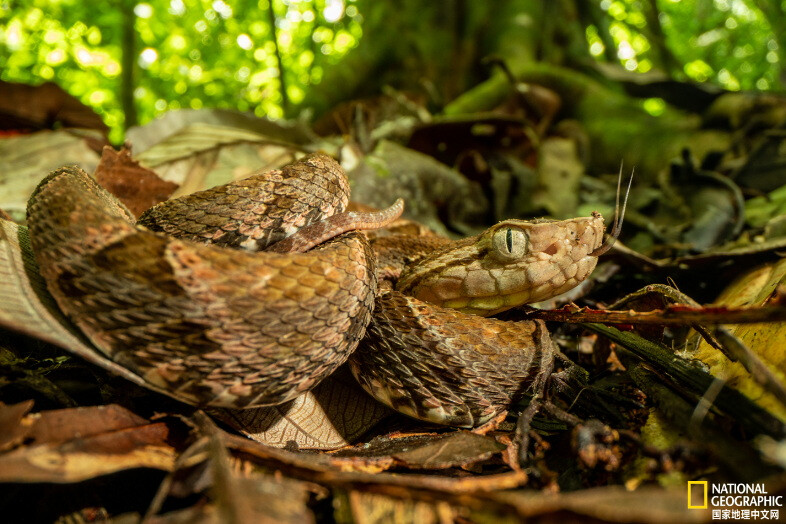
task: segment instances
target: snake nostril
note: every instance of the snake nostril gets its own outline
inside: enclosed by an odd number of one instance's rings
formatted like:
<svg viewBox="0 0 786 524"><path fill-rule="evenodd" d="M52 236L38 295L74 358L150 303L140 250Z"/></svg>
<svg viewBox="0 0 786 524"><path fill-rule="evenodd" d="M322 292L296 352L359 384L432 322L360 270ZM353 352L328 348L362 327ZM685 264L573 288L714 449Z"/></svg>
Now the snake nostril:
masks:
<svg viewBox="0 0 786 524"><path fill-rule="evenodd" d="M547 255L553 255L557 253L558 251L558 244L555 242L548 246L544 251Z"/></svg>

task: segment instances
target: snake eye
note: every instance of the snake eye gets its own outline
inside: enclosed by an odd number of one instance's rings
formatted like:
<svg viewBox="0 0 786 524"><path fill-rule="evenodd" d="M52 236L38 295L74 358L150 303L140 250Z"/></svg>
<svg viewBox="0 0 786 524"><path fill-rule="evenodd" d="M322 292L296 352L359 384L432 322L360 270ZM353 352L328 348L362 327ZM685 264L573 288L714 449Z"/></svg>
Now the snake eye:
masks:
<svg viewBox="0 0 786 524"><path fill-rule="evenodd" d="M521 229L513 227L504 227L495 232L493 239L493 244L496 252L504 258L520 258L528 251L528 239L526 233Z"/></svg>

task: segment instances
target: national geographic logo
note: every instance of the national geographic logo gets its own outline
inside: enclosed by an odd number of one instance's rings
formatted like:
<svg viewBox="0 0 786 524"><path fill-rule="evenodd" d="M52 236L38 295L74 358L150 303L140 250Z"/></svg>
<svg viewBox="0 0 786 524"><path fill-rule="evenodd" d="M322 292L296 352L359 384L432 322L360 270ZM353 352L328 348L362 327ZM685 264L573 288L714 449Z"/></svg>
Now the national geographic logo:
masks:
<svg viewBox="0 0 786 524"><path fill-rule="evenodd" d="M784 497L780 495L770 495L767 491L764 483L710 483L706 481L687 481L687 509L712 509L712 520L779 520Z"/></svg>

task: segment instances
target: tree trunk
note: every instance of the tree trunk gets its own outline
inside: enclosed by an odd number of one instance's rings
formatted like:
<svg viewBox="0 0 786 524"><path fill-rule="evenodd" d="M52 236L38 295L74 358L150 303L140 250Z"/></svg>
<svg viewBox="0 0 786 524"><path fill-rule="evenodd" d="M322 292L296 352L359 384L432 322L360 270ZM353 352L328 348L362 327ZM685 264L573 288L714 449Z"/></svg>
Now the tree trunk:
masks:
<svg viewBox="0 0 786 524"><path fill-rule="evenodd" d="M135 25L136 17L134 12L135 0L121 0L120 7L122 14L122 20L121 47L122 51L121 62L122 67L120 92L121 104L124 115L124 129L126 130L138 124L137 112L134 99L136 60L136 44Z"/></svg>

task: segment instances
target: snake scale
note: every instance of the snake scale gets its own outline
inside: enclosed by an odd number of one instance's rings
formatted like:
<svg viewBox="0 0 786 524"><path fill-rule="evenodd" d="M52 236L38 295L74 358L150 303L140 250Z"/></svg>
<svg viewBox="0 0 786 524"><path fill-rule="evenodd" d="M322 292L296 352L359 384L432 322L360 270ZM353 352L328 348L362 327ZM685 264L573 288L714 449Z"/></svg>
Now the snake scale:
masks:
<svg viewBox="0 0 786 524"><path fill-rule="evenodd" d="M136 220L125 207L78 167L61 168L43 179L29 200L28 221L32 245L43 276L59 307L104 354L178 399L197 406L246 408L283 403L314 387L346 361L361 386L378 400L403 413L430 422L472 428L488 421L549 376L555 352L543 321L506 322L485 317L514 306L555 296L575 286L593 271L603 240L604 223L600 215L561 221L503 221L475 237L454 241L431 235L417 236L359 231L386 226L402 212L401 201L381 212L346 212L350 194L347 176L333 159L320 153L281 168L156 205Z"/></svg>

